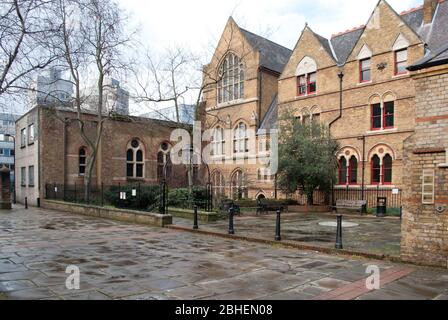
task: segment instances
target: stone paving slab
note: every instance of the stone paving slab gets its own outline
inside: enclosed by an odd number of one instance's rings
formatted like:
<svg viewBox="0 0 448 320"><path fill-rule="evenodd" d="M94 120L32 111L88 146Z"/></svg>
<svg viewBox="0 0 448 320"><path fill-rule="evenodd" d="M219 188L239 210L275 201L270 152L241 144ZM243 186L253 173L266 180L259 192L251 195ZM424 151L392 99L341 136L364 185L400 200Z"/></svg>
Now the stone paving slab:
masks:
<svg viewBox="0 0 448 320"><path fill-rule="evenodd" d="M95 300L118 299L134 300L199 299L216 300L231 299L292 300L311 299L351 285L356 281L365 281L367 265L377 265L383 272L403 265L383 261L327 255L309 251L280 248L267 245L206 236L167 229L136 225L32 208L27 210L17 206L11 213L0 212L0 299L42 299ZM448 270L414 267L414 271L400 279L384 285L381 290L365 293L356 299L445 299L448 295ZM66 277L65 268L69 265L77 265L80 270L80 290L68 290L65 286Z"/></svg>
<svg viewBox="0 0 448 320"><path fill-rule="evenodd" d="M381 218L352 215L344 215L344 221L357 226L343 228L343 241L344 249L398 257L400 253L401 229L401 221L397 218ZM283 213L281 221L281 235L283 241L293 242L334 249L336 236L336 227L322 226L321 222L336 222L336 216L329 213ZM268 240L274 240L275 234L276 214L256 216L234 216L234 227L236 235ZM200 230L228 234L228 220L220 220L214 222L200 223ZM174 217L173 224L185 227L192 227L192 221L187 219Z"/></svg>

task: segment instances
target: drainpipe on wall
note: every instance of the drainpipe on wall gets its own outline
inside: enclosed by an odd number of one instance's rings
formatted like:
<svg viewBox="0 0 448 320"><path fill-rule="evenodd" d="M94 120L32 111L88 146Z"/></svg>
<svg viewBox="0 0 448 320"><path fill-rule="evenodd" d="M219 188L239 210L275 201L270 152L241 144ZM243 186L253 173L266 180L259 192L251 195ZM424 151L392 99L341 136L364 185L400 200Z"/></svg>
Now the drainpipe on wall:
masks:
<svg viewBox="0 0 448 320"><path fill-rule="evenodd" d="M262 72L260 66L258 69L258 77L257 75L258 81L258 97L259 97L257 105L257 125L257 129L259 129L261 122L261 112L262 94Z"/></svg>
<svg viewBox="0 0 448 320"><path fill-rule="evenodd" d="M340 110L339 115L337 118L330 122L329 127L329 131L331 135L331 126L342 117L343 103L343 81L344 73L341 71L338 75L340 82L340 93L339 91L340 97Z"/></svg>

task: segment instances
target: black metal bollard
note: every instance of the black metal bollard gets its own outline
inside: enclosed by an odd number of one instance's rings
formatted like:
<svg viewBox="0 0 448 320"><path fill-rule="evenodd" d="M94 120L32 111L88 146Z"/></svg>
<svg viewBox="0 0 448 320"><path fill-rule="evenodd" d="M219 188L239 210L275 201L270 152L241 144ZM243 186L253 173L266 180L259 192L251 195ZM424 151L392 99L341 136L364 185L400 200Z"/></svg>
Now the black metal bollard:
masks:
<svg viewBox="0 0 448 320"><path fill-rule="evenodd" d="M335 248L338 249L343 249L342 238L342 215L338 215L337 218L337 234Z"/></svg>
<svg viewBox="0 0 448 320"><path fill-rule="evenodd" d="M193 229L195 230L199 229L198 222L198 208L195 204L194 209L194 224Z"/></svg>
<svg viewBox="0 0 448 320"><path fill-rule="evenodd" d="M40 208L41 206L40 198L37 198L37 207Z"/></svg>
<svg viewBox="0 0 448 320"><path fill-rule="evenodd" d="M400 222L403 218L403 208L401 205L400 210Z"/></svg>
<svg viewBox="0 0 448 320"><path fill-rule="evenodd" d="M28 209L28 199L29 198L25 197L25 209Z"/></svg>
<svg viewBox="0 0 448 320"><path fill-rule="evenodd" d="M234 209L232 206L229 210L229 234L233 235L235 234L234 227Z"/></svg>
<svg viewBox="0 0 448 320"><path fill-rule="evenodd" d="M281 241L281 211L279 210L277 210L276 228L276 233L275 240L277 241Z"/></svg>

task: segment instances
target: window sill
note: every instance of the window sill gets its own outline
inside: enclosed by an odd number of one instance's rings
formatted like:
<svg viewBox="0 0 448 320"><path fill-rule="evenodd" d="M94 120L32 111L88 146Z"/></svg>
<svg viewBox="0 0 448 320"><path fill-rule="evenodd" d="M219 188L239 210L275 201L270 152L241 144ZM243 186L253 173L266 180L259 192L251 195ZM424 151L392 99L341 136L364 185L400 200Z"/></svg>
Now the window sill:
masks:
<svg viewBox="0 0 448 320"><path fill-rule="evenodd" d="M143 178L130 177L127 177L126 180L128 181L132 181L130 182L135 181L145 181L145 178L141 177Z"/></svg>
<svg viewBox="0 0 448 320"><path fill-rule="evenodd" d="M29 188L34 188L36 186L34 185L28 185Z"/></svg>
<svg viewBox="0 0 448 320"><path fill-rule="evenodd" d="M32 143L28 143L28 146L30 146L34 145L34 142L30 142Z"/></svg>
<svg viewBox="0 0 448 320"><path fill-rule="evenodd" d="M402 78L408 76L409 76L409 72L405 72L407 73L395 74L394 75L392 78L394 79L397 78Z"/></svg>
<svg viewBox="0 0 448 320"><path fill-rule="evenodd" d="M368 131L367 130L366 135L378 135L386 133L397 132L398 130L398 128L394 127L396 128L382 129Z"/></svg>
<svg viewBox="0 0 448 320"><path fill-rule="evenodd" d="M317 96L317 92L313 92L315 93L311 93L302 95L296 95L296 99L302 99L312 97Z"/></svg>
<svg viewBox="0 0 448 320"><path fill-rule="evenodd" d="M362 86L372 84L373 82L371 79L370 81L366 81L357 83L357 86Z"/></svg>
<svg viewBox="0 0 448 320"><path fill-rule="evenodd" d="M27 186L22 184L21 186L22 188L26 188Z"/></svg>
<svg viewBox="0 0 448 320"><path fill-rule="evenodd" d="M448 168L448 163L443 163L445 164L439 164L439 166L437 167L444 169Z"/></svg>

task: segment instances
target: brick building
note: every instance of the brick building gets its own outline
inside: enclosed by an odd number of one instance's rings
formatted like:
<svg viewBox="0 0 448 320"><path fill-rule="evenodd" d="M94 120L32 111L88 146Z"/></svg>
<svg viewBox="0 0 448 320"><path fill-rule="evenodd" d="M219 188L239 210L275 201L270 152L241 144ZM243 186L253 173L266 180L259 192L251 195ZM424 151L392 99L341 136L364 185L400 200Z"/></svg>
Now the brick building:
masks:
<svg viewBox="0 0 448 320"><path fill-rule="evenodd" d="M204 68L204 82L212 84L204 91L204 102L206 106L205 129L215 129L212 145L218 164L213 167L213 182L216 191L231 197L235 195L235 185L241 185L245 191L242 195L252 198L260 195L270 197L274 195L274 178L264 164L258 161L247 164L251 156L258 159L269 154L269 136L263 133L277 127L278 114L291 111L304 122L316 121L331 125L331 135L339 141L341 148L338 153L339 167L337 188L360 188L363 184L368 190L379 187L391 189L403 188L403 142L415 132L415 90L414 83L406 67L423 58L426 53L435 51L448 41L448 1L425 0L423 6L398 14L386 1L380 0L365 25L334 35L329 39L323 38L306 25L292 53L287 49L238 27L233 19L229 19L211 63ZM239 151L240 133L248 128L256 131L255 142ZM244 70L244 78L240 77L233 82L219 76L241 71L240 65ZM338 75L344 73L342 88L342 113L340 119L340 83ZM238 68L230 67L230 59L237 59ZM229 161L242 158L246 161L243 165ZM232 85L243 86L244 91L238 90ZM225 138L222 128L230 131Z"/></svg>
<svg viewBox="0 0 448 320"><path fill-rule="evenodd" d="M442 48L431 53L411 67L413 80L415 84L416 92L415 108L416 116L415 134L405 142L404 167L406 174L404 180L405 185L404 214L402 228L402 247L401 254L403 260L417 262L439 266L448 267L448 124L448 44L445 44Z"/></svg>
<svg viewBox="0 0 448 320"><path fill-rule="evenodd" d="M74 120L77 116L76 112L72 109L39 106L32 109L16 121L17 142L16 165L18 173L17 180L17 201L22 204L26 196L30 205L35 205L38 198L45 198L46 184L75 185L82 186L86 169L86 157L91 151L84 141L81 136L78 122ZM92 181L92 186L107 185L114 185L140 182L144 184L158 184L162 177L164 167L169 158L171 147L170 136L173 130L180 127L176 123L145 118L125 116L107 117L104 123L103 133ZM167 167L168 183L172 186L186 186L186 167L181 165L175 166L168 163ZM96 131L97 122L94 114L84 113L82 117L85 123L87 135L92 138Z"/></svg>
<svg viewBox="0 0 448 320"><path fill-rule="evenodd" d="M291 54L290 50L269 40L241 28L230 17L223 32L211 61L204 69L204 79L205 89L203 95L205 113L203 119L203 128L211 130L213 162L210 166L215 194L215 199L222 197L246 197L253 198L261 196L270 198L274 196L272 177L269 167L263 159L269 154L269 130L276 121L276 115L278 79Z"/></svg>
<svg viewBox="0 0 448 320"><path fill-rule="evenodd" d="M364 182L367 188L385 187L386 188L403 187L403 141L413 134L415 127L415 90L414 83L406 67L416 62L424 56L425 52L437 50L448 41L448 1L426 0L423 6L400 14L396 13L388 3L382 0L374 9L366 25L334 35L329 40L317 34L307 25L300 36L290 60L286 65L279 80L278 108L279 112L292 110L303 122L316 121L329 124L338 119L331 127L331 135L339 141L341 148L337 156L339 161L338 188L344 188L349 185L356 188ZM340 119L340 83L338 75L344 73L342 89L342 113Z"/></svg>

